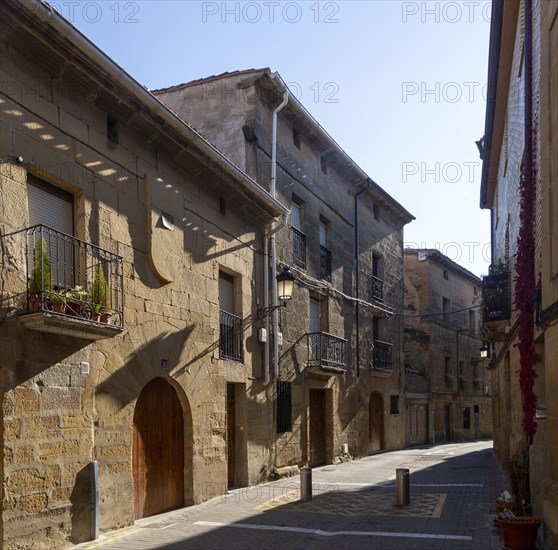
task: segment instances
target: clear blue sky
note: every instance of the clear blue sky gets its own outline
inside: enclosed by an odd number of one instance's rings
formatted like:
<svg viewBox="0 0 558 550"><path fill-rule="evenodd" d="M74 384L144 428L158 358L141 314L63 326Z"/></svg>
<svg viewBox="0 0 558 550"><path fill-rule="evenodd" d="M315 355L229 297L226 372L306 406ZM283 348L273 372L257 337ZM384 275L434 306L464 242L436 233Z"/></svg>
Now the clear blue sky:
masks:
<svg viewBox="0 0 558 550"><path fill-rule="evenodd" d="M412 246L437 248L478 275L486 273L489 259L489 213L478 209L481 163L474 141L483 136L487 72L490 2L485 0L462 2L402 2L398 0L260 2L175 0L97 1L68 2L60 0L50 4L149 90L239 69L268 67L279 72L308 110L368 175L418 218L405 228L405 242Z"/></svg>

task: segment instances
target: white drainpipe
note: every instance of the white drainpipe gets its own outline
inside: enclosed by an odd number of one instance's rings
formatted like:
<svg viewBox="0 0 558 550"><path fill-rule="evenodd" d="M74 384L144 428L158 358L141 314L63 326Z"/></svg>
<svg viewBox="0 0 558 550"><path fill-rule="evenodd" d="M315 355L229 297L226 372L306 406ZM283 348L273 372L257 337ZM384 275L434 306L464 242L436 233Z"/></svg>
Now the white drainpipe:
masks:
<svg viewBox="0 0 558 550"><path fill-rule="evenodd" d="M277 124L278 112L285 107L288 101L288 93L285 89L282 103L273 111L272 144L271 177L271 187L270 194L274 199L276 196L276 175L277 153ZM272 223L270 240L271 242L271 265L272 299L272 306L278 306L277 293L277 285L276 276L277 272L276 263L276 251L275 234L277 230L275 228L275 223ZM278 312L276 308L272 313L273 335L274 378L277 380L279 376L279 356L278 333ZM286 216L284 221L286 222Z"/></svg>

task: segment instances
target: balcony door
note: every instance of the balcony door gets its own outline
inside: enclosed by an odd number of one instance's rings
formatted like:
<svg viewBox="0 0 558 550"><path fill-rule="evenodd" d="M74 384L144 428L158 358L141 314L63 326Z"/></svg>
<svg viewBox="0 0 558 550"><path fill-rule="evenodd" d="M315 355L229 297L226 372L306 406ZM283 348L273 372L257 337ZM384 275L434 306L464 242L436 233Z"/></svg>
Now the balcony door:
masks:
<svg viewBox="0 0 558 550"><path fill-rule="evenodd" d="M29 173L27 182L29 226L43 225L69 236L74 236L74 220L73 195L47 183ZM49 288L68 288L78 284L75 271L76 253L71 241L44 234L44 239L50 266L51 281L49 283ZM29 248L31 253L41 244L37 242L34 247Z"/></svg>

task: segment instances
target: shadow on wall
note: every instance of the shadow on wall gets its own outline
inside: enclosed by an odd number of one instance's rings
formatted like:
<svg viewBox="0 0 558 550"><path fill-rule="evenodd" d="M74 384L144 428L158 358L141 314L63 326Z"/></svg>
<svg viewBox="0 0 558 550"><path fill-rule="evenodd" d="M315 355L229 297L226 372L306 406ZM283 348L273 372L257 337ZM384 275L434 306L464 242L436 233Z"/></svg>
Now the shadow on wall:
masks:
<svg viewBox="0 0 558 550"><path fill-rule="evenodd" d="M70 496L71 508L70 507L71 523L71 530L70 541L75 544L91 540L91 516L92 512L91 505L91 481L89 464L77 473L73 490Z"/></svg>
<svg viewBox="0 0 558 550"><path fill-rule="evenodd" d="M147 381L151 380L155 376L161 376L167 373L172 373L181 364L181 356L184 351L187 340L192 333L196 325L191 325L182 330L168 326L175 331L164 334L156 333L158 323L145 323L154 327L153 334L141 347L134 347L135 334L127 333L121 349L115 348L108 357L104 368L110 375L97 386L96 392L109 394L124 406L129 404L137 399ZM163 370L160 365L162 360L167 360L167 368ZM123 350L128 351L128 356L122 357ZM148 330L144 330L140 336L145 336Z"/></svg>

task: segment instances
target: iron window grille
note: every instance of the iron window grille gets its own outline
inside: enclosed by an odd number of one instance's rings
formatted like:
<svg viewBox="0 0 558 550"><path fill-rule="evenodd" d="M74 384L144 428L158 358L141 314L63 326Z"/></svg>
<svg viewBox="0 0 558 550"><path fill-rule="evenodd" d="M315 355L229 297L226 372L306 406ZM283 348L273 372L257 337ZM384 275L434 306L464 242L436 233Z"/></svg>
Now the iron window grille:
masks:
<svg viewBox="0 0 558 550"><path fill-rule="evenodd" d="M220 358L240 362L242 362L243 358L242 348L243 336L242 318L221 310L220 313Z"/></svg>

